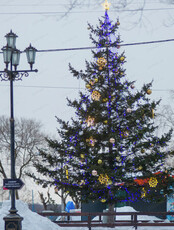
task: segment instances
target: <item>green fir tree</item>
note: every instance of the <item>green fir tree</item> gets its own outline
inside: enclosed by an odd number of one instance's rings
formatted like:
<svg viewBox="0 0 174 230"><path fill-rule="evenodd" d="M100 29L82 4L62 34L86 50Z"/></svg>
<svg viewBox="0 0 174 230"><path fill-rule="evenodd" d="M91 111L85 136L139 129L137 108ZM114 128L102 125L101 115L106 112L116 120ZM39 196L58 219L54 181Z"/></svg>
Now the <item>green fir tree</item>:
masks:
<svg viewBox="0 0 174 230"><path fill-rule="evenodd" d="M95 28L89 24L90 38L97 49L92 50L93 62L86 61L86 71L77 71L70 64L70 72L78 79L82 79L86 85L86 91L79 94L79 99L75 100L68 99L68 105L74 108L76 112L76 118L73 118L70 122L66 122L61 119L57 119L60 126L58 130L61 140L57 141L48 140L48 144L55 152L54 156L44 151L40 151L44 162L48 162L45 166L40 162L35 165L39 172L50 177L53 185L68 191L70 195L75 196L77 195L81 197L82 202L98 200L102 202L106 202L110 207L117 202L129 201L134 201L138 199L153 200L162 200L170 191L170 185L173 181L171 174L173 169L166 169L164 164L167 157L174 153L166 150L167 145L170 140L172 131L171 130L159 137L154 134L157 128L154 123L155 116L155 112L159 103L150 99L152 83L144 84L141 90L137 90L135 86L135 82L128 81L124 67L123 68L126 58L124 52L121 52L121 44L120 37L117 33L120 22L113 23L109 18L108 11L107 7L103 18L99 20L99 25ZM62 170L66 167L66 171L62 174ZM61 166L57 167L59 162L61 162Z"/></svg>

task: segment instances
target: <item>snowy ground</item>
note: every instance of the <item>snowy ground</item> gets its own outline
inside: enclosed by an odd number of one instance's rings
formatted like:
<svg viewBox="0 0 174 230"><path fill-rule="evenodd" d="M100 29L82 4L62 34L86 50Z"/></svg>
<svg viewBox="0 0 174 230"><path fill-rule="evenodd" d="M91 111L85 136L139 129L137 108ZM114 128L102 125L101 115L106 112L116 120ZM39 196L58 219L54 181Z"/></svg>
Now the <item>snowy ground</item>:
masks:
<svg viewBox="0 0 174 230"><path fill-rule="evenodd" d="M18 214L24 218L22 222L22 230L31 230L29 229L36 230L88 230L88 228L78 228L76 227L72 228L64 227L60 227L53 223L47 218L39 215L33 212L29 209L27 204L26 204L21 201L17 201L16 203L16 207L18 211ZM4 217L9 213L10 205L10 201L5 201L2 206L0 210L0 229L4 230L4 222L3 217ZM174 227L138 227L138 230L170 230L174 229ZM129 207L124 207L122 208L117 208L117 211L123 212L130 211L136 211ZM132 230L135 228L131 227L117 227L112 230ZM109 228L99 228L95 227L97 228L92 228L92 230L106 230ZM148 217L151 221L155 220L158 218L154 217ZM142 219L147 219L144 217L139 217ZM124 219L121 217L120 217L120 218Z"/></svg>

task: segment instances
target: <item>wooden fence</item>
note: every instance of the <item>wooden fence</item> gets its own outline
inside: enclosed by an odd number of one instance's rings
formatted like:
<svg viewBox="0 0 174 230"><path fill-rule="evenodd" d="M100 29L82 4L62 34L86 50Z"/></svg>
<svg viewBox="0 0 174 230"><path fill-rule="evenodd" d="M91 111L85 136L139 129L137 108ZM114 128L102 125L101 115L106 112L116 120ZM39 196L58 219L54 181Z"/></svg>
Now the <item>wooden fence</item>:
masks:
<svg viewBox="0 0 174 230"><path fill-rule="evenodd" d="M115 227L120 226L118 227L132 226L137 230L138 227L143 226L152 226L156 227L161 226L174 226L174 221L166 221L167 216L174 216L174 212L125 212L103 213L99 212L93 213L55 213L46 212L42 213L37 213L40 215L49 217L52 216L59 216L66 217L68 221L52 221L62 227L88 227L89 230L91 230L91 227ZM72 216L84 216L86 217L86 221L72 221L70 217L74 217ZM110 224L111 223L107 223L106 218L108 216L112 216L116 217L114 223ZM161 218L160 220L156 220L152 221L151 219L147 220L147 216L160 216ZM118 216L124 216L124 220L117 220ZM146 216L146 220L142 220L142 216ZM141 219L138 217L141 216ZM126 218L125 220L125 216L127 216ZM93 217L95 217L94 221Z"/></svg>

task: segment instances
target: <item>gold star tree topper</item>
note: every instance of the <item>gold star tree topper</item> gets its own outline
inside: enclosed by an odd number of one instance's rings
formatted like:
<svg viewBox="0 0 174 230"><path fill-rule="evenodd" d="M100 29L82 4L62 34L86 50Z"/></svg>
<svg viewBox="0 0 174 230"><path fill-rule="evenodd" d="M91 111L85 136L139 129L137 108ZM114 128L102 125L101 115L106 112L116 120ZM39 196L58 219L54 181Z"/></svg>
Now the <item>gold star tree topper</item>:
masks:
<svg viewBox="0 0 174 230"><path fill-rule="evenodd" d="M102 5L103 6L105 10L109 10L109 8L111 4L111 3L108 2L108 0L105 0L104 4L103 2Z"/></svg>

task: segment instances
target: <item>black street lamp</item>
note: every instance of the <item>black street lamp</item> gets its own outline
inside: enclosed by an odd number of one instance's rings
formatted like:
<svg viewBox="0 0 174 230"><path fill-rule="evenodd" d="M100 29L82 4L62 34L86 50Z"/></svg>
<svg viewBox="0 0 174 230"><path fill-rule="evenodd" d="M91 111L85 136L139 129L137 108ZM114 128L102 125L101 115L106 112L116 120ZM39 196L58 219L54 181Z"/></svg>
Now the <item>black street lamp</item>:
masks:
<svg viewBox="0 0 174 230"><path fill-rule="evenodd" d="M32 68L35 61L36 52L37 50L30 45L29 47L24 50L26 54L28 62L30 65L30 70L17 70L17 66L19 65L20 55L22 53L20 50L16 49L16 41L17 35L10 31L10 33L9 33L5 36L7 40L7 45L2 48L3 54L4 62L6 65L6 69L5 67L4 71L0 71L0 77L2 81L10 81L10 122L11 144L11 179L14 180L16 179L15 166L15 136L14 115L13 94L13 81L19 80L23 80L22 79L23 76L28 77L29 73L30 72L37 72L37 69L33 70ZM21 223L23 219L18 213L17 215L17 210L15 206L15 188L11 188L11 210L10 208L9 213L5 218L4 216L5 226L5 230L15 229L16 230L22 230Z"/></svg>

